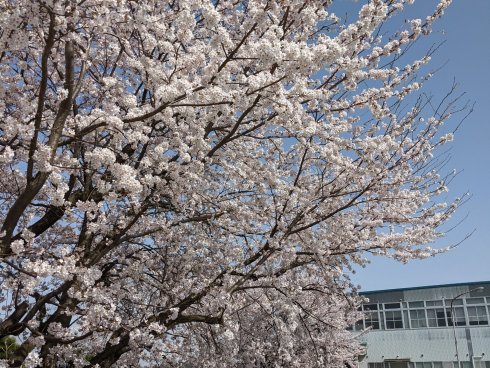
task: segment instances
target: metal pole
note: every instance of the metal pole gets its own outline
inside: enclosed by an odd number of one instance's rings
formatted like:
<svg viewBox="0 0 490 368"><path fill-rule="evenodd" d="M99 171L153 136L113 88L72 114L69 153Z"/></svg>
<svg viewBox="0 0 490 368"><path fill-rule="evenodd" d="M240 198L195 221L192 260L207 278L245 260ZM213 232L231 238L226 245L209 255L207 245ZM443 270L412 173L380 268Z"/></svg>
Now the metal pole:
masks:
<svg viewBox="0 0 490 368"><path fill-rule="evenodd" d="M460 294L453 298L452 299L450 304L451 314L452 323L454 340L456 355L457 360L458 368L461 368L461 363L459 358L458 345L456 334L454 306L453 304L455 300L462 296L466 294L468 294L474 291L482 291L485 289L482 287L477 287L475 288Z"/></svg>
<svg viewBox="0 0 490 368"><path fill-rule="evenodd" d="M456 355L457 362L458 366L458 368L461 368L461 365L459 357L458 346L456 334L455 320L454 317L455 316L454 311L454 306L453 304L456 299L461 296L467 293L463 293L452 299L450 304L451 312L452 323L454 340Z"/></svg>

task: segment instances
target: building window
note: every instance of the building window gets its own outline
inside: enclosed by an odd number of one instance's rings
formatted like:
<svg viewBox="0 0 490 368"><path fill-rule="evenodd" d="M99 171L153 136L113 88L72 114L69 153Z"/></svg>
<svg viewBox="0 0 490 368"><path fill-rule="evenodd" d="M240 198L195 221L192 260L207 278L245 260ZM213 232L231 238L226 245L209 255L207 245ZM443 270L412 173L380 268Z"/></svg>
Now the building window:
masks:
<svg viewBox="0 0 490 368"><path fill-rule="evenodd" d="M400 303L385 303L384 306L385 309L400 309Z"/></svg>
<svg viewBox="0 0 490 368"><path fill-rule="evenodd" d="M485 306L467 306L467 309L469 321L469 325L488 325L488 319Z"/></svg>
<svg viewBox="0 0 490 368"><path fill-rule="evenodd" d="M442 309L427 309L428 325L430 327L443 327L447 326L445 316L444 309L440 308Z"/></svg>
<svg viewBox="0 0 490 368"><path fill-rule="evenodd" d="M363 320L360 320L356 321L354 329L357 331L362 331L364 328L363 324Z"/></svg>
<svg viewBox="0 0 490 368"><path fill-rule="evenodd" d="M454 321L454 326L464 326L466 325L466 321L465 317L464 308L460 307L454 307L452 311L450 308L446 308L446 312L448 320L448 326L452 326ZM454 315L451 314L454 312Z"/></svg>
<svg viewBox="0 0 490 368"><path fill-rule="evenodd" d="M482 357L473 357L473 368L486 368L485 365L485 361L482 361Z"/></svg>
<svg viewBox="0 0 490 368"><path fill-rule="evenodd" d="M426 301L426 306L429 307L439 306L443 306L443 301L441 300L435 300L431 301Z"/></svg>
<svg viewBox="0 0 490 368"><path fill-rule="evenodd" d="M478 297L480 298L467 298L466 300L466 304L483 304L485 303L485 299L482 297Z"/></svg>
<svg viewBox="0 0 490 368"><path fill-rule="evenodd" d="M424 309L419 309L417 310L410 310L410 319L411 327L414 328L418 328L427 327L426 314Z"/></svg>
<svg viewBox="0 0 490 368"><path fill-rule="evenodd" d="M430 362L419 362L415 363L415 368L432 368L432 363Z"/></svg>
<svg viewBox="0 0 490 368"><path fill-rule="evenodd" d="M402 360L398 361L393 361L385 362L385 368L411 368L410 362L409 362L405 360Z"/></svg>
<svg viewBox="0 0 490 368"><path fill-rule="evenodd" d="M386 325L386 329L396 329L403 328L403 324L402 315L401 311L385 311Z"/></svg>
<svg viewBox="0 0 490 368"><path fill-rule="evenodd" d="M385 303L373 303L365 304L359 308L364 314L364 318L356 324L355 329L360 330L367 328L371 328L374 330L387 330L407 328L431 328L457 326L486 326L490 325L490 302L490 298L473 298L451 299ZM442 368L447 368L444 364L449 363L445 361ZM439 365L432 368L439 368Z"/></svg>
<svg viewBox="0 0 490 368"><path fill-rule="evenodd" d="M477 368L475 367L474 367L471 361L461 361L459 366L457 361L455 361L451 363L453 364L447 367L454 368Z"/></svg>
<svg viewBox="0 0 490 368"><path fill-rule="evenodd" d="M376 311L372 311L374 312L366 312L365 315L365 327L368 328L369 328L371 325L373 329L380 329L380 326L378 312Z"/></svg>

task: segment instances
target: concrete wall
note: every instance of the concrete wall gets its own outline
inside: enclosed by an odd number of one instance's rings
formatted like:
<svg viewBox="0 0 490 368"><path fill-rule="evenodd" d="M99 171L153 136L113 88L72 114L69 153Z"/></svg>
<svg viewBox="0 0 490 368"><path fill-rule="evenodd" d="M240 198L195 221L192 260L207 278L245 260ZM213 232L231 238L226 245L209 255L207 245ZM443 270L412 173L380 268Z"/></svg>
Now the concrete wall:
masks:
<svg viewBox="0 0 490 368"><path fill-rule="evenodd" d="M407 359L413 362L456 361L456 353L453 332L452 328L439 328L435 329L417 329L409 330L371 331L359 338L360 341L367 344L367 354L359 367L367 367L367 363L372 362L382 362L386 360L399 359ZM456 328L456 335L458 342L459 357L461 361L470 361L472 356L482 356L484 360L490 360L490 327L460 327ZM467 339L467 333L471 334L471 340Z"/></svg>

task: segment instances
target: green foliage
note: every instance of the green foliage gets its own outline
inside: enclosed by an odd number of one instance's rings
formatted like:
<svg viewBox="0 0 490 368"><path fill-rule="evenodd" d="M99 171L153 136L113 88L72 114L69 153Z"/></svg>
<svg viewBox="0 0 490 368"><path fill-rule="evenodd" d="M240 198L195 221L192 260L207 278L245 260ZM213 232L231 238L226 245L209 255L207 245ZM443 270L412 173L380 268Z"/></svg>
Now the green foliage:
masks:
<svg viewBox="0 0 490 368"><path fill-rule="evenodd" d="M20 346L17 342L15 338L11 336L7 336L5 337L0 339L0 359L12 359L15 355Z"/></svg>

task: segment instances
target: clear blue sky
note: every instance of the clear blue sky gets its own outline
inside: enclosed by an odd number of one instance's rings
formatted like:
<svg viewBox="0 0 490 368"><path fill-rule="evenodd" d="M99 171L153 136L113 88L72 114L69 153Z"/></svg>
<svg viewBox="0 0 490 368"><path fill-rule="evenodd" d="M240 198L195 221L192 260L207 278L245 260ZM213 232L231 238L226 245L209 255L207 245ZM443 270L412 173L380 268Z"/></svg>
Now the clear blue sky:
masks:
<svg viewBox="0 0 490 368"><path fill-rule="evenodd" d="M490 135L490 29L487 24L490 13L490 0L455 0L444 16L435 26L431 41L447 40L432 59L432 67L446 65L426 86L425 90L441 97L447 92L455 78L459 86L459 91L466 92L466 98L476 103L474 111L459 129L451 146L449 169L453 168L461 172L449 187L449 195L453 197L469 192L473 197L459 211L453 219L452 224L464 221L435 245L443 246L450 245L458 242L474 230L473 235L452 251L427 260L413 261L405 265L393 261L375 257L371 264L360 270L353 277L354 282L361 285L363 290L374 290L425 285L490 280L490 163L489 141ZM417 0L405 16L424 18L434 6L435 0ZM340 0L341 7L350 8L366 2L365 0L353 1Z"/></svg>

